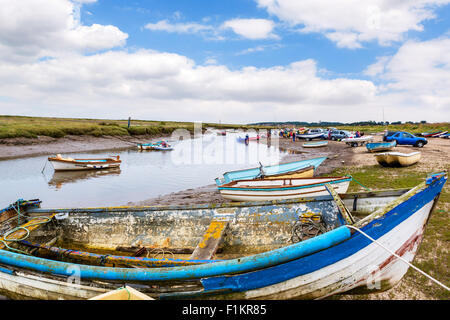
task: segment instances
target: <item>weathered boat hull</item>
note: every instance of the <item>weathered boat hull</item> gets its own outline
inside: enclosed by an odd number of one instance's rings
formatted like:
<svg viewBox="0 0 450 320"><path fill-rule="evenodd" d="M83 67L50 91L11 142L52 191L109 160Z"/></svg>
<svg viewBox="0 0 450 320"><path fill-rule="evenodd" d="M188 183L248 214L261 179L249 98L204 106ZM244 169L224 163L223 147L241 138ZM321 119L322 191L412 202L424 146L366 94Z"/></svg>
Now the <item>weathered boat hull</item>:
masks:
<svg viewBox="0 0 450 320"><path fill-rule="evenodd" d="M345 178L307 178L293 179L289 178L266 181L261 181L255 180L251 181L247 180L242 180L218 187L219 191L223 198L234 201L261 201L287 199L294 199L300 197L311 197L327 195L329 194L325 187L325 183L331 183L333 187L339 193L344 193L347 191L351 178L343 177Z"/></svg>
<svg viewBox="0 0 450 320"><path fill-rule="evenodd" d="M397 152L387 152L385 153L375 154L375 158L380 165L388 167L403 167L410 166L416 163L420 160L421 156L421 152L415 152L408 154L401 153Z"/></svg>
<svg viewBox="0 0 450 320"><path fill-rule="evenodd" d="M341 141L346 143L346 144L351 146L353 147L357 147L359 143L361 145L373 140L373 136L361 136L363 137L359 137L347 138L341 140Z"/></svg>
<svg viewBox="0 0 450 320"><path fill-rule="evenodd" d="M367 142L366 147L369 152L373 152L388 151L393 149L396 145L396 141L394 140L395 141L387 142L372 143L368 143Z"/></svg>
<svg viewBox="0 0 450 320"><path fill-rule="evenodd" d="M346 225L342 225L319 236L268 252L206 265L149 269L96 267L37 258L0 250L0 287L3 293L37 299L87 299L120 287L127 283L139 285L139 291L154 298L171 299L307 299L323 298L334 294L383 291L395 285L406 273L409 267L384 248L391 250L408 261L412 261L422 239L425 225L447 179L446 174L439 174L429 178L423 183L398 197L392 202L381 204L377 210L351 226L361 230L379 242L383 247L371 241L362 234ZM253 203L197 208L196 215L200 212L230 214L230 209L234 208L235 220L247 223L247 230L241 226L236 231L244 233L250 229L258 231L260 224L253 229L253 221L265 221L266 227L276 230L295 220L289 219L293 213L308 212L312 207L317 212L330 212L337 208L330 197L320 197L315 200L290 200L268 203ZM162 210L161 208L121 208L76 209L58 209L69 214L69 220L62 220L69 227L78 220L87 222L92 236L97 235L94 221L109 225L116 219L147 219ZM191 209L174 206L172 215L181 217L195 213ZM162 287L177 279L181 281L170 290L161 291ZM56 209L33 209L30 213L39 214ZM344 200L358 199L358 195L345 195ZM353 200L354 209L358 212L359 201ZM260 230L261 234L266 234L267 230ZM273 239L278 239L276 235L270 234Z"/></svg>

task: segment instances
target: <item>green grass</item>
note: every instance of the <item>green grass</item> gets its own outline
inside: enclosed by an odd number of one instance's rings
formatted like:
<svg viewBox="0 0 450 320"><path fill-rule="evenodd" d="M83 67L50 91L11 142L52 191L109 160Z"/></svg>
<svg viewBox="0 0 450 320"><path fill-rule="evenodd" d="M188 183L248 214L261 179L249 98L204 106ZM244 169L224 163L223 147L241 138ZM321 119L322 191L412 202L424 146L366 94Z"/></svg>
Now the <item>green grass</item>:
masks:
<svg viewBox="0 0 450 320"><path fill-rule="evenodd" d="M450 286L450 257L449 253L450 243L450 186L448 182L444 187L437 205L428 222L420 248L413 262L415 266L427 273L447 286ZM425 177L432 172L422 172L418 167L388 168L375 165L371 166L342 168L336 170L329 175L334 176L349 174L355 179L363 185L373 190L405 188L413 187L424 181ZM411 268L410 267L403 280L413 292L420 293L424 296L432 297L434 299L445 300L450 298L450 292L432 282L427 278ZM352 181L347 192L360 191L365 191L357 182ZM448 171L450 168L449 161L437 165L435 172L445 169ZM353 297L356 299L365 299L367 296L362 295Z"/></svg>
<svg viewBox="0 0 450 320"><path fill-rule="evenodd" d="M337 128L344 130L355 131L359 130L364 132L367 134L373 132L373 133L380 132L385 130L394 131L404 131L409 132L416 135L420 133L428 132L443 131L450 131L450 122L444 122L442 123L437 123L415 124L410 124L406 123L404 124L381 126L383 125L371 126L340 126Z"/></svg>
<svg viewBox="0 0 450 320"><path fill-rule="evenodd" d="M60 138L68 135L115 136L154 135L168 135L177 129L185 129L193 133L194 131L194 123L190 122L160 121L132 120L128 129L128 120L73 119L69 118L32 117L18 116L0 116L0 139L21 137L30 138L35 138L38 136L47 136L55 138ZM229 124L202 123L202 129L204 130L208 127L213 127L221 129L267 129L267 127L259 126L235 125Z"/></svg>

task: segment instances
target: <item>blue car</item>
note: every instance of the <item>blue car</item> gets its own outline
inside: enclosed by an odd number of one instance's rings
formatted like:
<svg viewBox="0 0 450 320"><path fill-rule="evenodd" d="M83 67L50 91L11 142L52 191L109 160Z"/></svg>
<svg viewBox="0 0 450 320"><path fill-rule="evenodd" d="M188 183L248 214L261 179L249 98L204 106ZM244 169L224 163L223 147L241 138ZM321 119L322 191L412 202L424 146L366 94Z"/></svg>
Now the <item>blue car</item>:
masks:
<svg viewBox="0 0 450 320"><path fill-rule="evenodd" d="M386 137L385 138L387 142L393 141L397 141L397 145L411 145L415 147L423 147L428 142L426 138L421 137L417 137L410 133L406 132L398 132Z"/></svg>

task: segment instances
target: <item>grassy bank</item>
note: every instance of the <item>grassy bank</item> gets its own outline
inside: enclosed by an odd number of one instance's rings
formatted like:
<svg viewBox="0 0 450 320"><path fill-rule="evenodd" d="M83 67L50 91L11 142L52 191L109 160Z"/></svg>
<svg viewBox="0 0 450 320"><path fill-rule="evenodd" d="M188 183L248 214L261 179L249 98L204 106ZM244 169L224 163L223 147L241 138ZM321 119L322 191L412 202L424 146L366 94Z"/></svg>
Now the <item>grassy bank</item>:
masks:
<svg viewBox="0 0 450 320"><path fill-rule="evenodd" d="M442 192L438 203L427 225L422 243L413 264L431 276L449 286L450 272L450 257L449 253L450 243L450 184L447 183ZM394 168L387 168L377 165L373 166L340 168L330 175L337 176L345 174L350 174L363 185L373 190L380 189L389 189L413 187L421 183L430 172L422 172L416 167ZM379 298L398 299L397 295L411 299L419 299L424 298L444 300L450 298L450 293L443 288L433 283L427 278L416 271L410 268L401 282L384 296ZM433 171L450 170L450 164L446 163L437 164ZM357 183L352 181L349 187L349 192L365 190ZM375 295L348 296L349 299L377 299Z"/></svg>
<svg viewBox="0 0 450 320"><path fill-rule="evenodd" d="M362 131L366 133L372 133L380 132L385 130L394 131L404 131L416 134L427 132L446 131L450 131L450 122L445 122L441 123L436 123L414 124L407 124L409 123L402 124L382 126L383 125L365 126L340 126L337 128L352 131L358 131L356 130Z"/></svg>
<svg viewBox="0 0 450 320"><path fill-rule="evenodd" d="M113 136L154 135L166 135L170 134L177 129L185 129L193 133L194 131L194 123L190 122L159 121L131 120L131 124L128 128L128 120L113 120L60 118L13 116L0 116L0 139L24 137L27 138L35 138L38 136L47 136L55 138L60 138L69 135L79 135L102 136L106 135ZM201 128L214 127L221 129L257 129L265 127L227 124L203 123Z"/></svg>

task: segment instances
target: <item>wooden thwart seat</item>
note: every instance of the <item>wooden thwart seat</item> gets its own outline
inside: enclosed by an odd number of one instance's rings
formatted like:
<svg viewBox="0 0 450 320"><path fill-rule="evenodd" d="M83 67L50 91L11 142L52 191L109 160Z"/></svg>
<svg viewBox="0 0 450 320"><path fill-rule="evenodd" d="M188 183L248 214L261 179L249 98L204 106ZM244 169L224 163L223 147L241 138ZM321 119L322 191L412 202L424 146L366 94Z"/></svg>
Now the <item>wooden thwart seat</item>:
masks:
<svg viewBox="0 0 450 320"><path fill-rule="evenodd" d="M193 252L189 259L193 259L208 260L212 258L216 252L225 233L226 228L229 222L229 219L222 217L214 217L211 222L202 239Z"/></svg>

